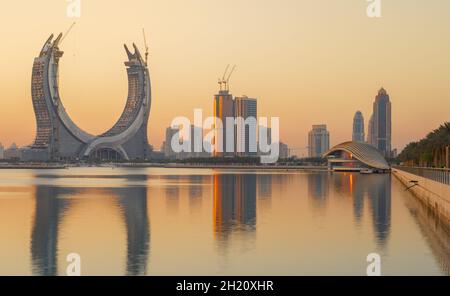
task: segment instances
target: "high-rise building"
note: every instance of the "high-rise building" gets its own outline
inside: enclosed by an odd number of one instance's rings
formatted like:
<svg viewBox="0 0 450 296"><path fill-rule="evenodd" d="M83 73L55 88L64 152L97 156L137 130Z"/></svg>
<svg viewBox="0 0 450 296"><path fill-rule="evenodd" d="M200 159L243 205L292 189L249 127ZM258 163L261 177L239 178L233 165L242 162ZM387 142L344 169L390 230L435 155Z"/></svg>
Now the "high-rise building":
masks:
<svg viewBox="0 0 450 296"><path fill-rule="evenodd" d="M151 108L151 91L150 76L147 61L140 53L135 44L132 51L125 45L125 50L128 58L125 63L128 79L128 95L124 110L118 120L110 129L99 135L91 135L76 125L65 110L59 90L59 65L64 52L60 48L63 37L62 33L55 38L53 34L48 38L38 56L34 59L31 78L31 96L37 125L35 138L32 144L23 150L24 160L39 161L49 161L90 159L95 160L128 160L147 159L151 151L149 146L147 133L149 116Z"/></svg>
<svg viewBox="0 0 450 296"><path fill-rule="evenodd" d="M325 124L321 124L319 125L314 125L313 124L312 129L309 133L309 139L308 143L309 149L309 157L322 157L323 154L328 151L330 147L329 142L330 135Z"/></svg>
<svg viewBox="0 0 450 296"><path fill-rule="evenodd" d="M371 145L375 146L375 140L374 123L373 114L370 118L368 125L367 143Z"/></svg>
<svg viewBox="0 0 450 296"><path fill-rule="evenodd" d="M279 159L285 159L289 158L289 150L288 145L282 142L280 142L279 149Z"/></svg>
<svg viewBox="0 0 450 296"><path fill-rule="evenodd" d="M235 97L235 118L243 120L237 120L236 125L236 139L235 143L237 155L244 156L249 156L257 154L257 100L253 98L249 98L246 96L241 97Z"/></svg>
<svg viewBox="0 0 450 296"><path fill-rule="evenodd" d="M164 155L166 159L175 159L177 158L177 154L174 151L172 145L172 139L179 131L179 129L177 128L173 128L170 127L166 128L166 129L164 145Z"/></svg>
<svg viewBox="0 0 450 296"><path fill-rule="evenodd" d="M378 93L375 99L373 106L373 115L374 143L377 148L382 152L385 157L390 157L391 155L391 104L389 96L384 88L381 88Z"/></svg>
<svg viewBox="0 0 450 296"><path fill-rule="evenodd" d="M230 94L228 90L220 90L218 94L215 95L214 106L214 116L216 119L215 127L214 148L215 146L214 153L215 156L231 156L235 153L232 151L227 151L227 134L230 140L231 136L234 141L234 126L232 130L228 130L226 127L226 118L232 118L234 123L234 102L232 94ZM222 127L221 128L217 122L217 119L220 119L222 123ZM233 149L234 151L234 145L232 145Z"/></svg>
<svg viewBox="0 0 450 296"><path fill-rule="evenodd" d="M190 139L188 140L190 149L190 152L186 153L185 152L184 158L197 158L202 157L209 156L209 154L206 154L203 148L203 131L202 127L194 126L196 125L191 125L190 128Z"/></svg>
<svg viewBox="0 0 450 296"><path fill-rule="evenodd" d="M357 111L354 116L353 121L353 128L352 141L357 142L363 142L365 141L365 137L364 120L362 113L359 111Z"/></svg>
<svg viewBox="0 0 450 296"><path fill-rule="evenodd" d="M183 126L180 126L175 128L167 127L166 130L165 140L163 143L163 147L164 157L167 159L177 159L179 160L184 159L205 157L209 157L211 155L203 147L203 129L194 125L190 125L189 127L185 127L189 130L189 136ZM174 151L172 144L173 136L177 137L178 143L183 147L182 151L178 152Z"/></svg>
<svg viewBox="0 0 450 296"><path fill-rule="evenodd" d="M4 147L0 142L0 160L4 159Z"/></svg>

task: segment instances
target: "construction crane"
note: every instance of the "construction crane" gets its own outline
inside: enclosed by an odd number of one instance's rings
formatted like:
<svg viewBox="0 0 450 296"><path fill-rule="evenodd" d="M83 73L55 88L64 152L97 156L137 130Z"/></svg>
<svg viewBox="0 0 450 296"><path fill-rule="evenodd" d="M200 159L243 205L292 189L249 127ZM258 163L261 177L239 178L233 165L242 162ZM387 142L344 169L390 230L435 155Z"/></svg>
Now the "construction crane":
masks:
<svg viewBox="0 0 450 296"><path fill-rule="evenodd" d="M61 39L59 43L59 45L61 45L64 39L65 39L72 29L76 24L76 22L73 22L72 24L66 32Z"/></svg>
<svg viewBox="0 0 450 296"><path fill-rule="evenodd" d="M222 91L222 85L224 84L225 80L225 76L228 70L230 65L228 64L223 74L222 78L220 78L218 79L218 83L220 87L220 91Z"/></svg>
<svg viewBox="0 0 450 296"><path fill-rule="evenodd" d="M225 86L225 90L227 90L228 92L229 88L229 81L231 77L231 76L236 68L236 65L234 65L227 78L227 79L222 81L222 82Z"/></svg>
<svg viewBox="0 0 450 296"><path fill-rule="evenodd" d="M149 48L146 38L145 29L143 28L142 30L143 34L145 49L145 64L147 65L148 62Z"/></svg>

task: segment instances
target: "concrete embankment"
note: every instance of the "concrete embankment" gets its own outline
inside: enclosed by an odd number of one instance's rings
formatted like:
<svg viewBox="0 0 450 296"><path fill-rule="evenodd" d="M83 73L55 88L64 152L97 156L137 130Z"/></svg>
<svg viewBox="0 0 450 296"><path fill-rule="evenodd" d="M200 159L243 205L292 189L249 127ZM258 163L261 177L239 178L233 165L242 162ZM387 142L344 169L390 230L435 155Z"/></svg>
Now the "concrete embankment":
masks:
<svg viewBox="0 0 450 296"><path fill-rule="evenodd" d="M0 163L0 169L27 169L66 169L68 166L61 164L45 164L35 163L37 164L29 163L22 163L16 164Z"/></svg>
<svg viewBox="0 0 450 296"><path fill-rule="evenodd" d="M411 192L434 213L447 229L450 229L450 186L433 180L415 175L396 168L391 171L406 187Z"/></svg>
<svg viewBox="0 0 450 296"><path fill-rule="evenodd" d="M295 170L322 171L326 171L329 169L325 166L308 166L286 165L255 165L223 164L187 164L175 163L157 164L135 163L124 163L122 164L117 164L117 166L122 167L133 167L144 168L148 167L171 168L180 168L197 169L195 168L204 169L221 169L244 170L277 170L286 171Z"/></svg>

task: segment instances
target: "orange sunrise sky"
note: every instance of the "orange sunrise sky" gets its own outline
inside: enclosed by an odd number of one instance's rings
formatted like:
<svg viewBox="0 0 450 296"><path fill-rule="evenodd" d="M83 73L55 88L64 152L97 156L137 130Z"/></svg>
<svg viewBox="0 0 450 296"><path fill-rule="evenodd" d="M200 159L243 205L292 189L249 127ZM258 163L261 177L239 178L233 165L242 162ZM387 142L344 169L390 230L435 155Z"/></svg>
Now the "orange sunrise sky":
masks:
<svg viewBox="0 0 450 296"><path fill-rule="evenodd" d="M367 0L230 0L226 1L206 0L130 0L126 1L104 0L81 0L81 17L76 19L69 18L66 13L68 2L64 0L44 0L39 1L2 1L0 11L0 103L0 142L7 147L14 141L20 146L30 144L34 139L35 121L31 98L30 81L33 60L50 34L66 31L74 20L78 22L60 48L65 52L60 65L60 85L61 97L70 116L83 129L94 134L102 133L114 124L122 112L127 96L127 79L124 63L126 56L122 44L135 42L144 52L142 28L146 29L150 50L149 64L152 84L152 107L149 124L149 141L158 151L163 140L165 129L176 115L192 117L194 108L203 108L205 117L212 115L213 97L218 89L217 80L227 64L237 64L237 69L231 80L231 91L235 96L245 95L258 98L258 116L280 116L280 139L291 147L306 147L307 134L313 124L327 123L331 136L331 146L351 139L353 114L358 110L362 111L367 128L374 98L379 88L386 88L392 101L392 147L402 149L408 142L420 139L445 121L450 120L450 0L382 0L382 18L369 18L366 14Z"/></svg>

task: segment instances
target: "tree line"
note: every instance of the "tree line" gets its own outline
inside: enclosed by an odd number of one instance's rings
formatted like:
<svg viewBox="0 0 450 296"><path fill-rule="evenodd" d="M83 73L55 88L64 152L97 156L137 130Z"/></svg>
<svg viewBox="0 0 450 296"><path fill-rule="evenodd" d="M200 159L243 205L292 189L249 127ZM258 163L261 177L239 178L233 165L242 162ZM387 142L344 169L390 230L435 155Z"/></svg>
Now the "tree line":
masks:
<svg viewBox="0 0 450 296"><path fill-rule="evenodd" d="M445 122L438 128L429 133L427 136L419 141L409 143L399 155L397 159L405 165L427 167L435 167L440 168L449 166L448 161L450 145L450 122Z"/></svg>

